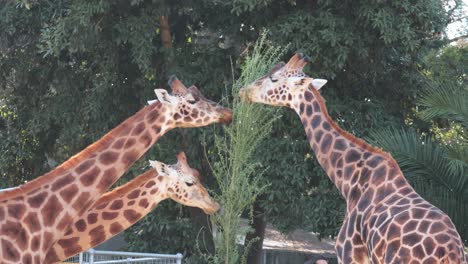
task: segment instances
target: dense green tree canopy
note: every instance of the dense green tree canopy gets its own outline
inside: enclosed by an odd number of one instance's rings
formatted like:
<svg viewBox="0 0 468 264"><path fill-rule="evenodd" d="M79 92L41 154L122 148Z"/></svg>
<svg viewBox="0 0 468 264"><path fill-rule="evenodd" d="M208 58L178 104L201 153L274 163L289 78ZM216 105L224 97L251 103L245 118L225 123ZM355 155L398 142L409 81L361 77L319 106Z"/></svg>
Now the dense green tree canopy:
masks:
<svg viewBox="0 0 468 264"><path fill-rule="evenodd" d="M88 1L22 1L4 1L0 6L0 187L18 185L45 172L94 141L143 106L147 100L154 98L152 89L166 86L167 76L175 73L186 85L197 84L207 97L218 100L231 94L227 89L237 76L243 57L262 30L267 29L272 44L287 47L286 59L295 51L299 50L309 55L314 62L306 69L313 77L326 78L330 81L323 89L330 113L343 128L360 137L368 136L374 130L411 125L422 132L431 133L431 124L420 120L415 110L418 93L427 83L427 75L421 73L427 68L434 75L455 76L466 64L466 55L450 61L456 65L450 73L443 64L435 64L438 49L445 44L441 36L446 26L458 14L442 0L350 1L326 0L274 1L270 0L198 1L135 0L129 1L92 0ZM261 205L266 209L268 220L285 230L301 227L311 229L324 235L334 235L338 230L343 212L343 202L313 158L300 122L291 112L282 110L271 135L258 150L258 159L264 171L262 182L270 185L262 197ZM140 222L128 234L128 240L138 241L138 248L171 252L183 250L194 252L194 226L186 219L194 213L171 204L160 209L147 220ZM213 128L172 131L149 152L148 157L170 162L178 150L185 149L193 166L200 169L207 185L217 190L204 154L213 144ZM184 229L189 243L176 243L160 236ZM146 164L143 159L128 174L127 179L138 174ZM454 56L448 51L443 56Z"/></svg>

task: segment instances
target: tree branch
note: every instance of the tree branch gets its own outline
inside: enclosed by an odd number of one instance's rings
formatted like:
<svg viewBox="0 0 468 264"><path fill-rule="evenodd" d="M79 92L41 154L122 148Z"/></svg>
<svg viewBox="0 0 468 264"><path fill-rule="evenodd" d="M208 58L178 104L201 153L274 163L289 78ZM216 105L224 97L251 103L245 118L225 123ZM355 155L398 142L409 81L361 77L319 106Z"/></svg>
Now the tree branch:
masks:
<svg viewBox="0 0 468 264"><path fill-rule="evenodd" d="M451 17L455 11L456 10L460 7L462 1L458 0L459 1L455 1L455 6L447 11L447 16L449 17L449 21Z"/></svg>
<svg viewBox="0 0 468 264"><path fill-rule="evenodd" d="M461 21L468 18L468 16L462 16L464 17L460 17L455 19L451 19L450 22L451 23L452 23L456 22Z"/></svg>
<svg viewBox="0 0 468 264"><path fill-rule="evenodd" d="M468 34L464 35L458 36L457 37L450 39L449 38L449 42L455 42L461 39L465 39L468 38Z"/></svg>
<svg viewBox="0 0 468 264"><path fill-rule="evenodd" d="M168 20L168 16L161 16L159 19L160 24L161 36L162 42L164 47L167 48L171 48L172 46L171 35L170 28Z"/></svg>

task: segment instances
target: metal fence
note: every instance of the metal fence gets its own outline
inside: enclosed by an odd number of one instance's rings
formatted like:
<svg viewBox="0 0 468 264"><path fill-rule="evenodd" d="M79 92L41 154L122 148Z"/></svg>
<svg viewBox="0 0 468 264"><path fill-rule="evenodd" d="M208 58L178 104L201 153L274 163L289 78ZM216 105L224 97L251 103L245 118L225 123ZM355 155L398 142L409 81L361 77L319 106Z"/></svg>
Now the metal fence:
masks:
<svg viewBox="0 0 468 264"><path fill-rule="evenodd" d="M181 264L183 258L182 254L178 253L174 255L164 254L141 253L133 252L109 251L104 251L91 249L71 258L67 259L64 263L94 264L109 264L126 263L149 264Z"/></svg>

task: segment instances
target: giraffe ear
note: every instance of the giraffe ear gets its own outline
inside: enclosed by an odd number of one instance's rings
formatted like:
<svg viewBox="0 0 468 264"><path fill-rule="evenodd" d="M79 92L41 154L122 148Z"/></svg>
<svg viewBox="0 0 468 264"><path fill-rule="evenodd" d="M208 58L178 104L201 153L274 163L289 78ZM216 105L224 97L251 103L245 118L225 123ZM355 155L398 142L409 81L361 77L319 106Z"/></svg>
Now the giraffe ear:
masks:
<svg viewBox="0 0 468 264"><path fill-rule="evenodd" d="M150 166L154 168L157 172L159 175L163 176L167 176L169 175L167 165L161 162L157 161L151 161L150 159Z"/></svg>
<svg viewBox="0 0 468 264"><path fill-rule="evenodd" d="M157 98L161 103L166 104L175 104L177 103L177 99L173 96L168 93L165 89L155 89L154 91L157 97Z"/></svg>
<svg viewBox="0 0 468 264"><path fill-rule="evenodd" d="M152 168L156 168L156 165L157 161L153 160L149 160L149 163Z"/></svg>
<svg viewBox="0 0 468 264"><path fill-rule="evenodd" d="M318 90L324 85L327 83L327 80L323 79L313 79L312 82L313 87Z"/></svg>
<svg viewBox="0 0 468 264"><path fill-rule="evenodd" d="M184 96L187 101L191 102L195 101L195 99L193 95L190 93L188 93Z"/></svg>

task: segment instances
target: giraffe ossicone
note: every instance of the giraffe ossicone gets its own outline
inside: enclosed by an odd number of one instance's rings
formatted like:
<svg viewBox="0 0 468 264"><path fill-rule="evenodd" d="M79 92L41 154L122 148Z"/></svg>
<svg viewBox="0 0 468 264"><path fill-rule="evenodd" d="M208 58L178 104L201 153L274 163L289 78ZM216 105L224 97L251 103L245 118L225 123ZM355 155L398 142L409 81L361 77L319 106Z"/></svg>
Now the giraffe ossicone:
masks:
<svg viewBox="0 0 468 264"><path fill-rule="evenodd" d="M277 65L267 74L240 90L240 96L244 101L279 106L286 106L294 110L299 116L304 126L307 137L319 163L345 199L347 204L346 218L337 237L335 248L340 263L409 263L413 264L434 263L466 263L463 243L455 227L449 217L439 209L420 197L406 180L398 165L391 155L371 145L343 130L329 116L324 100L321 96L318 89L324 85L326 81L311 78L304 74L303 69L309 59L302 54L295 54L287 64L281 63Z"/></svg>
<svg viewBox="0 0 468 264"><path fill-rule="evenodd" d="M153 102L123 122L100 139L50 172L12 190L0 192L0 263L45 263L45 255L50 248L58 239L62 238L68 228L72 224L97 201L104 192L114 183L163 135L168 131L174 128L202 127L215 123L229 123L232 119L232 111L204 98L196 88L188 89L176 77L172 77L169 84L173 93L162 93L172 99L172 103Z"/></svg>
<svg viewBox="0 0 468 264"><path fill-rule="evenodd" d="M156 161L150 161L150 169L131 181L105 194L69 228L65 235L53 245L47 254L46 263L57 263L81 252L97 246L131 226L149 213L163 200L170 199L187 206L198 207L208 214L216 213L221 206L211 197L201 183L199 173L196 169L191 168L187 161L185 153L181 152L177 156L177 163L171 165Z"/></svg>

